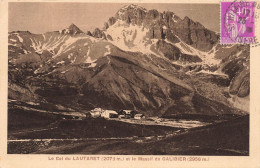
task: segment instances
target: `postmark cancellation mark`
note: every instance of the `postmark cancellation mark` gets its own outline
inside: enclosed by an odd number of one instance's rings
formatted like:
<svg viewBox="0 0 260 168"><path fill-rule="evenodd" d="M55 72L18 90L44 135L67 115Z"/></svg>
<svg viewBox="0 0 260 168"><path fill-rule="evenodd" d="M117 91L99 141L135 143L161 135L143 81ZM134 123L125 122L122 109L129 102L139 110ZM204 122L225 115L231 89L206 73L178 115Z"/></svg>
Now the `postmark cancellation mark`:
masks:
<svg viewBox="0 0 260 168"><path fill-rule="evenodd" d="M256 43L255 30L255 2L253 1L235 1L231 2L221 2L221 44L254 44Z"/></svg>

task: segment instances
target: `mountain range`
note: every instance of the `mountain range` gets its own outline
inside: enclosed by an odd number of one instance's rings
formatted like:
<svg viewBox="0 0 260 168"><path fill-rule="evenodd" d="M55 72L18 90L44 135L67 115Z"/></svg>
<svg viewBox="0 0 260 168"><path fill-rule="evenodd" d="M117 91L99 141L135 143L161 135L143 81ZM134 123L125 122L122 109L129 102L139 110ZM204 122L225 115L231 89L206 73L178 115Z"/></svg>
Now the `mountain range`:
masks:
<svg viewBox="0 0 260 168"><path fill-rule="evenodd" d="M87 111L96 107L118 110L123 109L134 109L149 116L159 116L170 117L178 115L205 115L209 116L232 115L243 115L249 113L250 71L249 61L250 57L250 47L246 45L223 45L219 43L220 38L219 34L206 28L201 24L186 17L182 19L172 12L159 12L155 10L149 10L137 5L127 5L121 9L105 23L103 28L97 28L92 32L83 32L76 25L72 24L67 28L62 30L40 34L34 34L28 31L19 31L9 32L8 39L8 98L31 104L40 108L51 110L78 111Z"/></svg>

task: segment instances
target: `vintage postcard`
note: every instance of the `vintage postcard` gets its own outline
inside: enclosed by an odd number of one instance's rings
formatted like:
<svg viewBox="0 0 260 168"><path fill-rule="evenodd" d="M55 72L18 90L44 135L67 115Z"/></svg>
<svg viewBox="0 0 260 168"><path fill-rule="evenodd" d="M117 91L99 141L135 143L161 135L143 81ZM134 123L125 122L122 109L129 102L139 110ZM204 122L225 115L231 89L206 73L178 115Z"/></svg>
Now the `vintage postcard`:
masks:
<svg viewBox="0 0 260 168"><path fill-rule="evenodd" d="M186 167L231 167L260 168L260 142L259 73L260 5L258 1L233 0L197 1L123 1L14 1L2 0L0 3L1 71L0 156L0 168L27 167Z"/></svg>

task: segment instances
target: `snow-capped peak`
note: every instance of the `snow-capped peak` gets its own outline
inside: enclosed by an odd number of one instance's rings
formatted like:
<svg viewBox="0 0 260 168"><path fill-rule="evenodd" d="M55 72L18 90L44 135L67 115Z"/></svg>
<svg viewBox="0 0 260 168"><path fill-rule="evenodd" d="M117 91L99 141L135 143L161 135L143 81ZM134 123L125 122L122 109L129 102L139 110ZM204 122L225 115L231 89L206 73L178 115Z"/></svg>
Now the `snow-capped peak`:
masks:
<svg viewBox="0 0 260 168"><path fill-rule="evenodd" d="M129 4L131 5L127 5L120 9L122 12L122 10L133 9L140 9L144 11L148 11L146 9L138 5L134 4Z"/></svg>
<svg viewBox="0 0 260 168"><path fill-rule="evenodd" d="M127 5L121 8L117 13L119 16L123 14L127 11L131 10L138 11L138 10L141 11L139 10L146 12L147 12L147 9L144 8L138 5L134 4L129 4L131 5Z"/></svg>

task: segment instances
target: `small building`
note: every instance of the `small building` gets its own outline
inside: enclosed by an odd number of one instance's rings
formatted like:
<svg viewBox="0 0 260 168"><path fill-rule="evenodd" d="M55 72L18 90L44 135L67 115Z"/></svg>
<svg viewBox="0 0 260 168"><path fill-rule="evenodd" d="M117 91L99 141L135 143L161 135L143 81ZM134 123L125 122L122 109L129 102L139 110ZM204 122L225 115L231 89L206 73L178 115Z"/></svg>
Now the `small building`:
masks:
<svg viewBox="0 0 260 168"><path fill-rule="evenodd" d="M136 113L136 111L132 110L123 110L125 113L126 118L134 118L134 117Z"/></svg>
<svg viewBox="0 0 260 168"><path fill-rule="evenodd" d="M134 119L139 119L137 120L144 119L145 119L145 115L143 114L136 114L134 117Z"/></svg>
<svg viewBox="0 0 260 168"><path fill-rule="evenodd" d="M125 113L126 114L130 115L132 111L133 110L123 110Z"/></svg>
<svg viewBox="0 0 260 168"><path fill-rule="evenodd" d="M101 117L106 118L118 118L118 113L116 111L110 110L105 110L101 113Z"/></svg>
<svg viewBox="0 0 260 168"><path fill-rule="evenodd" d="M92 117L93 118L97 118L101 117L101 113L97 111L92 111L90 112Z"/></svg>
<svg viewBox="0 0 260 168"><path fill-rule="evenodd" d="M118 111L118 113L119 117L120 115L124 115L125 117L126 113L124 110L122 110Z"/></svg>
<svg viewBox="0 0 260 168"><path fill-rule="evenodd" d="M101 114L104 110L101 108L96 108L86 113L86 118L97 118L101 117Z"/></svg>

